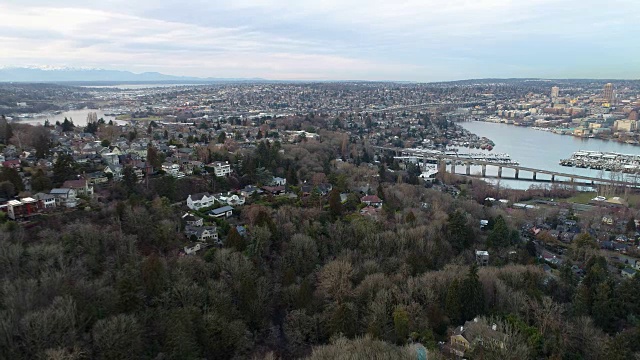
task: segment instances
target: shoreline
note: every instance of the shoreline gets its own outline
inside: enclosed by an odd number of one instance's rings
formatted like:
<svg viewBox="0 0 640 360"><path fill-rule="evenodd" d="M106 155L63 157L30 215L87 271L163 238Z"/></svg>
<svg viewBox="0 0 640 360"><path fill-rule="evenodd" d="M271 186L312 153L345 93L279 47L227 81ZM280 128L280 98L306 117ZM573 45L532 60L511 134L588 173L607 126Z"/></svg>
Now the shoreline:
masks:
<svg viewBox="0 0 640 360"><path fill-rule="evenodd" d="M586 140L593 139L605 141L610 141L615 142L620 144L624 144L634 146L640 146L640 142L635 141L629 142L609 137L587 136L578 136L573 133L570 128L550 128L522 124L518 124L507 122L499 122L482 120L476 119L477 120L467 121L465 122L477 122L495 124L508 125L523 128L527 128L539 131L550 133L557 135L564 136L570 136L574 138Z"/></svg>

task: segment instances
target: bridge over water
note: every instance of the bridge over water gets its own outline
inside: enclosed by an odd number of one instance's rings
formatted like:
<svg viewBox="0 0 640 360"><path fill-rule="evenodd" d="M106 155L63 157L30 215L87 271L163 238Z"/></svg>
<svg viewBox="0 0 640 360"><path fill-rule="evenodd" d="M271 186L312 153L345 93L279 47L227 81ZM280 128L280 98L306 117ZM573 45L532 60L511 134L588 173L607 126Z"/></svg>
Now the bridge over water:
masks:
<svg viewBox="0 0 640 360"><path fill-rule="evenodd" d="M374 146L373 148L382 152L390 152L397 156L403 154L408 154L418 158L422 158L424 162L434 162L438 163L440 173L446 173L448 164L451 173L459 175L474 176L485 178L491 177L515 180L547 182L558 183L565 183L579 185L594 185L603 184L619 186L627 186L636 188L640 187L639 181L632 181L621 179L610 179L573 174L521 166L519 164L505 161L493 161L480 158L471 158L448 154L432 150L418 150ZM497 167L497 176L487 176L487 167ZM503 176L503 169L513 169L514 177ZM471 166L480 166L481 170L480 174L471 174ZM465 173L459 173L456 172L456 166L465 166ZM539 174L549 175L549 179L538 178ZM521 177L521 172L529 173L531 177Z"/></svg>

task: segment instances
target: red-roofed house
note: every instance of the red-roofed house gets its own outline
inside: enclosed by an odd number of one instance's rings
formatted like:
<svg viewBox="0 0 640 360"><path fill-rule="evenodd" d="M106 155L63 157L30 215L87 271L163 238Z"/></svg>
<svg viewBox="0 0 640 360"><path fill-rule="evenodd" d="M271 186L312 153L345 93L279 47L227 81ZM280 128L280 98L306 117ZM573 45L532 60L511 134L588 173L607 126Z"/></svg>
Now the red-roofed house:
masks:
<svg viewBox="0 0 640 360"><path fill-rule="evenodd" d="M382 206L383 202L377 195L368 195L361 198L361 202L366 204L369 206L378 207Z"/></svg>
<svg viewBox="0 0 640 360"><path fill-rule="evenodd" d="M21 165L20 160L16 159L12 160L7 160L2 163L2 166L5 167L9 168L20 169Z"/></svg>
<svg viewBox="0 0 640 360"><path fill-rule="evenodd" d="M21 218L25 218L39 212L38 204L37 200L30 197L19 200L12 200L8 201L7 206L9 219L10 218L14 220Z"/></svg>

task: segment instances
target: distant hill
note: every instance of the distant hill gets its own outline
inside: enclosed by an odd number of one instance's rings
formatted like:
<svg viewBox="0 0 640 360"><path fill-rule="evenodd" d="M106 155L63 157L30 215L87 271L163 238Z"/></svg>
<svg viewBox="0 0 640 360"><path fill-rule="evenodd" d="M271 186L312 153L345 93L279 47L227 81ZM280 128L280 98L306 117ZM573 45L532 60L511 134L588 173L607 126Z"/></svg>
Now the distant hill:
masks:
<svg viewBox="0 0 640 360"><path fill-rule="evenodd" d="M127 71L95 69L57 68L52 69L17 67L11 68L0 68L0 82L23 82L27 83L42 82L63 83L67 82L78 83L87 83L91 82L110 83L118 82L135 83L163 82L178 83L205 83L239 81L264 81L264 79L256 79L206 78L175 76L155 72L135 73Z"/></svg>

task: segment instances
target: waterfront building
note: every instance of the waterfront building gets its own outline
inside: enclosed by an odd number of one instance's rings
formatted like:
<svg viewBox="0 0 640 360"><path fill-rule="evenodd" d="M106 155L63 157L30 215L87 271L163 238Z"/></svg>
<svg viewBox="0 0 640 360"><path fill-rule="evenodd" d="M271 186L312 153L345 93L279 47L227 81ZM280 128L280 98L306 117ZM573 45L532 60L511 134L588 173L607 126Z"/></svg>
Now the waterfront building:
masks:
<svg viewBox="0 0 640 360"><path fill-rule="evenodd" d="M637 130L637 127L638 121L634 120L616 120L614 124L614 128L618 131L623 132L633 132Z"/></svg>

